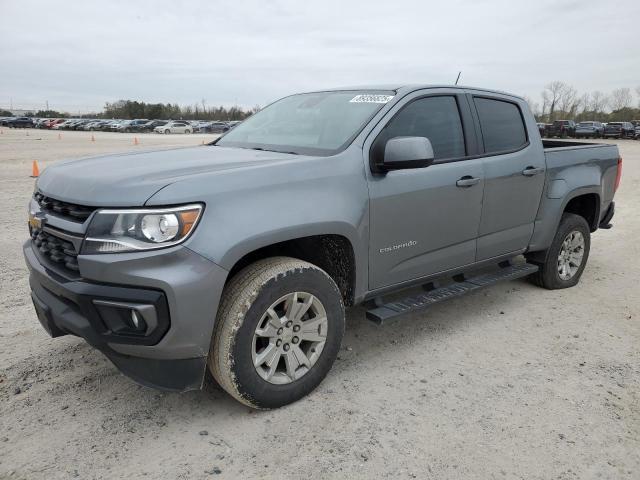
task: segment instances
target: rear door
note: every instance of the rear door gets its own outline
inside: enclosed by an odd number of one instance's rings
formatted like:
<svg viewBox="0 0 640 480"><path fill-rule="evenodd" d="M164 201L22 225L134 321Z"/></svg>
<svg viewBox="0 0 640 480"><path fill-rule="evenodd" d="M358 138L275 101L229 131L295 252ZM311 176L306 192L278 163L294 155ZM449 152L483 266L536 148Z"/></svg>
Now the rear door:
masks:
<svg viewBox="0 0 640 480"><path fill-rule="evenodd" d="M370 219L369 283L371 290L412 280L473 263L476 255L476 240L481 213L484 177L481 158L472 158L477 148L474 125L467 99L457 91L431 89L412 93L400 101L374 130L365 143L364 152L371 154L384 148L388 139L405 136L429 137L434 149L435 163L426 168L390 171L385 174L373 174L369 169Z"/></svg>
<svg viewBox="0 0 640 480"><path fill-rule="evenodd" d="M475 107L474 114L480 133L485 180L482 212L479 229L476 260L480 261L503 255L522 252L527 246L531 237L545 181L545 159L542 144L539 140L535 122L532 115L525 116L522 109L527 108L524 102L508 96L488 96L470 95L471 104ZM529 132L535 132L535 139L529 139Z"/></svg>

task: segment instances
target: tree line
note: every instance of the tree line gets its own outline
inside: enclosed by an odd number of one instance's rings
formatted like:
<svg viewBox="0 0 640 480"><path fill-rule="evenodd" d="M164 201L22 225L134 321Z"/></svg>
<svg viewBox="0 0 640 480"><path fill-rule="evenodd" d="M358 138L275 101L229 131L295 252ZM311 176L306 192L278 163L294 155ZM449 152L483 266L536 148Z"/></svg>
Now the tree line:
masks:
<svg viewBox="0 0 640 480"><path fill-rule="evenodd" d="M589 120L606 122L611 121L626 121L640 119L640 85L635 89L638 96L638 102L635 107L631 88L619 88L607 93L598 90L581 94L572 86L560 81L553 81L546 85L541 93L541 100L537 102L529 98L525 97L538 122L550 123L559 119L569 119L577 121L585 121Z"/></svg>
<svg viewBox="0 0 640 480"><path fill-rule="evenodd" d="M54 110L40 110L36 112L28 112L23 116L43 118L67 118L72 116L76 118L132 119L160 119L211 120L230 121L237 120L243 120L259 110L259 105L247 110L238 106L226 107L222 106L212 107L207 106L204 101L200 104L196 104L192 106L181 106L177 104L148 103L131 100L120 100L114 103L107 102L102 112L77 115L72 115ZM0 110L0 116L13 116L10 111Z"/></svg>
<svg viewBox="0 0 640 480"><path fill-rule="evenodd" d="M571 119L577 121L591 120L604 122L611 121L624 121L640 119L640 85L635 89L638 99L635 107L631 88L619 88L607 93L598 90L581 94L572 86L561 81L552 81L544 87L539 102L525 96L538 122L549 122L560 119ZM107 102L102 112L79 115L83 118L128 119L144 118L154 119L219 120L223 121L242 120L260 110L259 105L247 110L238 106L226 107L222 106L214 107L207 106L204 100L199 104L184 106L168 103L148 103L132 100L120 100L112 103ZM24 115L45 118L67 118L70 114L53 110L42 110ZM2 110L0 116L12 116L11 112Z"/></svg>
<svg viewBox="0 0 640 480"><path fill-rule="evenodd" d="M103 112L98 116L104 118L133 119L139 118L158 119L216 120L228 121L237 120L243 120L254 113L259 110L258 106L251 109L244 109L238 106L233 106L228 108L223 106L213 107L208 107L204 101L200 104L196 104L192 106L181 106L177 104L164 104L160 103L150 104L143 102L128 100L122 100L112 103L106 103Z"/></svg>

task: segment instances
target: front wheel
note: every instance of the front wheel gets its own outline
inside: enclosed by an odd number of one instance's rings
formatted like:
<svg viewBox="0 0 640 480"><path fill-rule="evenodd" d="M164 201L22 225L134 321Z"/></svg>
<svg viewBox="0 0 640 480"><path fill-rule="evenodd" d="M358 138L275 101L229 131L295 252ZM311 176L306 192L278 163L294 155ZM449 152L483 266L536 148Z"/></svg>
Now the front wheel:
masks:
<svg viewBox="0 0 640 480"><path fill-rule="evenodd" d="M256 262L238 273L225 288L218 312L208 365L214 379L233 397L250 407L263 409L276 408L295 402L315 389L328 373L338 354L344 331L344 308L341 294L336 284L328 274L314 265L294 258L275 257Z"/></svg>
<svg viewBox="0 0 640 480"><path fill-rule="evenodd" d="M170 134L171 133L169 129L166 129L164 132L164 134Z"/></svg>
<svg viewBox="0 0 640 480"><path fill-rule="evenodd" d="M578 283L586 265L590 249L590 230L587 221L581 216L570 213L564 213L555 236L551 245L545 253L545 259L543 263L531 262L539 265L539 271L532 275L531 279L536 285L552 290L572 287Z"/></svg>

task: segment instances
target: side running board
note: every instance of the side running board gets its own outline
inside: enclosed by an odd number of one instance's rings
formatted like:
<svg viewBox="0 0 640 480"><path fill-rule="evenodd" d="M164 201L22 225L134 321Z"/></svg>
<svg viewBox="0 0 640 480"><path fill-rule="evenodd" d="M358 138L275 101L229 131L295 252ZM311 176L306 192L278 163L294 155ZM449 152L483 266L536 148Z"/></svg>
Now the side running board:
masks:
<svg viewBox="0 0 640 480"><path fill-rule="evenodd" d="M387 303L383 303L380 299L376 299L375 306L367 311L366 315L368 319L380 325L398 316L423 310L436 303L466 294L472 291L495 284L502 281L513 280L527 276L538 271L538 266L531 264L525 263L523 264L501 264L497 271L468 278L461 276L454 277L455 282L448 286L434 289L402 299Z"/></svg>

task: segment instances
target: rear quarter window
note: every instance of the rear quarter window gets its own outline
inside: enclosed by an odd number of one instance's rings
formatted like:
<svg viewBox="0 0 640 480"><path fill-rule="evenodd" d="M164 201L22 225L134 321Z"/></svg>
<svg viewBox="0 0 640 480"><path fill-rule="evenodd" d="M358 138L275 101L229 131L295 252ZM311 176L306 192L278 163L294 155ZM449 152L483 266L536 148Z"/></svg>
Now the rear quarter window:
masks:
<svg viewBox="0 0 640 480"><path fill-rule="evenodd" d="M526 130L520 109L516 104L503 100L475 97L474 100L480 122L482 135L484 144L485 154L492 154L517 150L525 146L528 142Z"/></svg>

